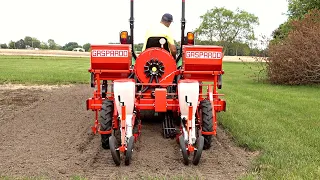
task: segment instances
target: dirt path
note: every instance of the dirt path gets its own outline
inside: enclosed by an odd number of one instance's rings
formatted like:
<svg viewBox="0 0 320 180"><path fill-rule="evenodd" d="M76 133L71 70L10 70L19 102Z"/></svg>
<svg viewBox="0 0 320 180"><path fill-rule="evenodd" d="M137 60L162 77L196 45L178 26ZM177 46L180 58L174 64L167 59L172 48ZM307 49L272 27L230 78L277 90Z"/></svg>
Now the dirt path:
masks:
<svg viewBox="0 0 320 180"><path fill-rule="evenodd" d="M93 123L93 112L86 111L85 100L92 95L92 89L87 85L78 85L69 87L55 88L16 89L0 87L0 176L19 177L29 177L34 176L55 179L64 179L75 175L84 176L90 179L115 179L129 177L133 179L139 179L143 177L171 177L184 178L197 176L203 179L235 179L245 172L253 156L252 154L234 146L222 130L218 128L218 138L214 138L214 147L204 152L200 164L196 167L192 165L184 166L182 162L182 157L176 141L169 139L163 139L161 135L161 123L143 123L142 136L140 141L136 143L134 151L132 164L127 167L123 165L116 167L112 160L110 151L101 148L99 135L92 135L89 128Z"/></svg>

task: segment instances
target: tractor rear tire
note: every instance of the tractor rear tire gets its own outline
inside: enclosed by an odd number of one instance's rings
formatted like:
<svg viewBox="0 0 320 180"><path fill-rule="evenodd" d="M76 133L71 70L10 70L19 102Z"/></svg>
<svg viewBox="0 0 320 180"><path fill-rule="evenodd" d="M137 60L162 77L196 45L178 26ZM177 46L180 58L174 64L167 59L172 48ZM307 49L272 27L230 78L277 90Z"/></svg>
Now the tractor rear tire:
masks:
<svg viewBox="0 0 320 180"><path fill-rule="evenodd" d="M107 99L103 101L102 108L100 114L100 130L103 131L107 131L111 130L112 126L113 113L114 109L114 105L112 100ZM108 149L110 148L109 143L109 136L110 138L111 134L101 134L101 140L102 146L104 149Z"/></svg>
<svg viewBox="0 0 320 180"><path fill-rule="evenodd" d="M202 111L202 115L201 113L202 119L202 131L205 132L212 132L213 130L213 117L212 108L211 104L209 100L204 100L200 102L200 108ZM203 149L205 150L210 148L211 146L212 139L212 135L203 135L204 139L204 144Z"/></svg>

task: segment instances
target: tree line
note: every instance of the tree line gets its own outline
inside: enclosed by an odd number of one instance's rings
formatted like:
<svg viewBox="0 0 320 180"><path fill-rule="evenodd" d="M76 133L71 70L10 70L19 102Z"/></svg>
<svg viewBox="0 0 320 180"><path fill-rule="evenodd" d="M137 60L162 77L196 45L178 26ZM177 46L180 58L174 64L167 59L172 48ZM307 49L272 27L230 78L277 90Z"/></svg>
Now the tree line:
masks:
<svg viewBox="0 0 320 180"><path fill-rule="evenodd" d="M225 8L221 8L215 7L215 8L208 10L205 14L201 16L201 25L194 30L195 34L195 45L215 45L224 46L224 55L235 56L258 56L263 50L253 45L253 42L257 40L254 33L254 26L259 25L259 19L255 15L240 9L236 9L236 11L232 11ZM46 42L42 42L36 38L28 36L17 41L10 41L9 44L1 44L0 48L20 49L33 48L57 50L64 50L71 51L75 48L83 47L86 51L90 51L90 43L87 43L82 46L75 42L70 42L62 46L58 45L53 39L50 39ZM141 51L142 49L143 43L134 44L135 51ZM177 46L180 42L175 42ZM119 44L117 43L108 43L111 44Z"/></svg>
<svg viewBox="0 0 320 180"><path fill-rule="evenodd" d="M238 8L234 11L224 8L215 7L207 11L204 15L200 16L201 20L200 26L194 29L195 35L195 44L202 45L219 45L224 47L224 54L231 56L256 56L265 51L254 44L257 40L254 31L255 26L259 25L259 18L253 14ZM37 38L26 36L26 37L15 42L11 40L8 45L4 44L0 45L1 48L19 49L32 48L60 50L65 50L70 51L76 48L83 47L86 51L90 51L90 43L87 43L82 46L75 42L70 42L62 46L58 45L53 39L50 39L46 42L40 42ZM137 51L141 51L143 43L135 44L134 49Z"/></svg>
<svg viewBox="0 0 320 180"><path fill-rule="evenodd" d="M226 56L257 56L262 54L264 50L263 49L255 48L250 48L250 46L246 43L236 42L232 42L228 47L228 48L225 53ZM197 45L214 45L223 46L223 44L222 42L214 41L204 41L196 40L195 43ZM143 47L143 43L139 43L134 45L134 50L137 52L141 52ZM175 42L177 48L180 48L179 42Z"/></svg>
<svg viewBox="0 0 320 180"><path fill-rule="evenodd" d="M288 9L287 13L288 17L287 21L281 24L278 28L273 31L272 36L273 37L272 41L275 42L279 42L283 40L288 36L289 32L293 30L293 23L298 20L303 20L306 14L308 14L310 11L320 9L320 1L318 0L288 0Z"/></svg>
<svg viewBox="0 0 320 180"><path fill-rule="evenodd" d="M60 45L56 43L53 39L49 39L47 42L41 41L34 37L28 36L27 36L23 39L21 39L17 41L13 41L11 40L8 44L4 43L0 43L0 48L5 49L34 49L39 48L37 49L52 50L60 50L71 51L75 48L83 48L86 52L90 51L90 48L91 44L89 43L87 43L81 46L76 42L71 42L67 43L63 46Z"/></svg>
<svg viewBox="0 0 320 180"><path fill-rule="evenodd" d="M238 8L234 11L228 9L223 7L214 7L201 16L200 15L201 22L199 26L194 30L196 39L195 43L201 45L216 45L223 46L225 55L234 56L256 56L260 54L264 49L260 47L260 49L255 43L257 40L254 30L255 26L259 25L259 21L258 17L253 14L246 11Z"/></svg>
<svg viewBox="0 0 320 180"><path fill-rule="evenodd" d="M273 38L269 43L268 49L269 57L266 68L267 76L268 81L275 84L298 85L320 84L320 0L288 0L288 11L287 13L288 17L287 21L279 26L273 33Z"/></svg>

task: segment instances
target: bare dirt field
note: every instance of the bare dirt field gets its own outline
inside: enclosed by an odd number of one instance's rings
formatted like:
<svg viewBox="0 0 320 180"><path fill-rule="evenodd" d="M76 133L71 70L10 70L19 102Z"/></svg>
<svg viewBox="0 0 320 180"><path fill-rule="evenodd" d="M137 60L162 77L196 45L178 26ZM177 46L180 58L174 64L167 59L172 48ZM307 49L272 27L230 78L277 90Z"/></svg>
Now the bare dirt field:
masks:
<svg viewBox="0 0 320 180"><path fill-rule="evenodd" d="M40 56L56 56L75 57L90 57L90 52L76 52L72 51L52 50L28 50L10 49L0 49L0 55L21 55ZM254 62L255 60L253 57L249 56L224 56L223 61L226 62Z"/></svg>
<svg viewBox="0 0 320 180"><path fill-rule="evenodd" d="M85 100L92 95L93 90L88 85L56 86L40 86L28 87L13 85L0 85L0 176L15 177L46 177L52 179L65 179L74 175L87 177L89 179L117 179L121 178L136 179L161 176L167 178L174 177L187 179L188 177L197 176L203 179L236 179L246 172L252 159L256 154L234 146L224 131L219 127L217 138L214 138L212 149L203 152L202 158L198 166L191 165L187 166L183 165L182 158L178 145L174 139L164 139L161 135L161 124L157 122L142 122L142 137L135 145L131 166L114 166L110 151L103 149L100 145L100 136L91 134L90 127L93 123L93 112L86 110Z"/></svg>

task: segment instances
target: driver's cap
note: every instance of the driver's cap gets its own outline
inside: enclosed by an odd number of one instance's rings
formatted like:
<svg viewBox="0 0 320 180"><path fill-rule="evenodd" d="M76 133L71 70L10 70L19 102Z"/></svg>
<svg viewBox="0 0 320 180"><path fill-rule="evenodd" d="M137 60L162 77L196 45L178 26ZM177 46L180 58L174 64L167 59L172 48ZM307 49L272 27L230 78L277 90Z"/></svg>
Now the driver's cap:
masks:
<svg viewBox="0 0 320 180"><path fill-rule="evenodd" d="M166 13L162 16L162 20L168 22L172 22L173 20L173 16L171 15L172 14Z"/></svg>

